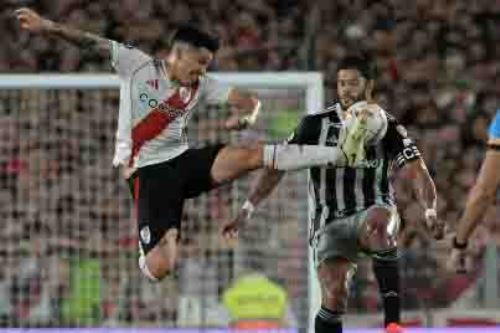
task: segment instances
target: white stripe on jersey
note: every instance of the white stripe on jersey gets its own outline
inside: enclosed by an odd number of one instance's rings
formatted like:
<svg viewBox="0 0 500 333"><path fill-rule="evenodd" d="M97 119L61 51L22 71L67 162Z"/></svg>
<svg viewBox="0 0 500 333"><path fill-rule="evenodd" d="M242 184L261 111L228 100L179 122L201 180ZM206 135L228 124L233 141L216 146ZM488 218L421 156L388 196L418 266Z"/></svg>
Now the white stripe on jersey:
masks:
<svg viewBox="0 0 500 333"><path fill-rule="evenodd" d="M364 207L364 199L365 201L363 187L364 169L362 168L357 168L355 173L354 191L355 195L356 205L356 211L361 211Z"/></svg>
<svg viewBox="0 0 500 333"><path fill-rule="evenodd" d="M385 169L381 167L377 167L376 170L375 175L375 179L373 183L374 187L375 201L378 203L382 203L382 197L381 186L383 178L384 170ZM384 156L384 152L382 146L380 145L376 145L375 152L376 158L377 160L382 159L383 161Z"/></svg>
<svg viewBox="0 0 500 333"><path fill-rule="evenodd" d="M335 188L337 204L337 212L341 212L345 210L346 208L344 197L344 175L345 169L343 168L337 168L336 171Z"/></svg>
<svg viewBox="0 0 500 333"><path fill-rule="evenodd" d="M319 194L320 198L319 198L322 208L320 224L319 228L323 228L329 215L329 210L328 206L326 202L326 178L327 168L323 167L324 168L320 168L320 189ZM321 145L325 145L327 140L330 122L327 116L322 119L321 131L318 144Z"/></svg>

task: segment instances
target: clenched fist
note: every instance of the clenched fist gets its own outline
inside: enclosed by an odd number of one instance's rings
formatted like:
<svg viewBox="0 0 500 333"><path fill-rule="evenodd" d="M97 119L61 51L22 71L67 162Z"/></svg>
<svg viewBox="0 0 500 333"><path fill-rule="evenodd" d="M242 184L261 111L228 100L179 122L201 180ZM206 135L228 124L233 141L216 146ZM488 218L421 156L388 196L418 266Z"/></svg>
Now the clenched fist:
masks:
<svg viewBox="0 0 500 333"><path fill-rule="evenodd" d="M21 28L33 33L41 33L49 31L52 26L55 23L51 21L42 17L36 12L28 8L20 8L15 11L16 17L20 24Z"/></svg>

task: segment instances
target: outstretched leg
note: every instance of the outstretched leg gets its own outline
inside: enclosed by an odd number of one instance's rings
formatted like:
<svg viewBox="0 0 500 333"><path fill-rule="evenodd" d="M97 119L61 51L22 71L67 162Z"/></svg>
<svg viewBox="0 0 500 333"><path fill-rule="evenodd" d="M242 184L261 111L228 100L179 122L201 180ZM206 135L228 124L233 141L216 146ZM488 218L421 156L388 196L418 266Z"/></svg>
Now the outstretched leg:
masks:
<svg viewBox="0 0 500 333"><path fill-rule="evenodd" d="M307 168L313 166L345 164L345 155L339 147L316 146L310 145L297 145L293 144L285 145L268 145L256 144L249 147L241 147L227 146L220 150L212 166L211 173L213 180L217 183L229 182L242 176L250 171L265 167L273 169L287 171Z"/></svg>

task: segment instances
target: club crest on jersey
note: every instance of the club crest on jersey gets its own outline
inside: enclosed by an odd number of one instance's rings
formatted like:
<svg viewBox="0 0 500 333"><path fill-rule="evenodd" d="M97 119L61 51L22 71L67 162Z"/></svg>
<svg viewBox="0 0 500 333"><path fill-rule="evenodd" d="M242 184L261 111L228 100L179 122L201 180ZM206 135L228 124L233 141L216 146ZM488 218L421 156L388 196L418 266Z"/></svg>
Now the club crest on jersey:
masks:
<svg viewBox="0 0 500 333"><path fill-rule="evenodd" d="M191 89L185 87L181 87L179 90L179 95L182 101L186 102L190 100L192 92Z"/></svg>
<svg viewBox="0 0 500 333"><path fill-rule="evenodd" d="M145 244L149 244L151 240L151 234L150 229L148 226L144 226L140 231L140 236L142 240Z"/></svg>

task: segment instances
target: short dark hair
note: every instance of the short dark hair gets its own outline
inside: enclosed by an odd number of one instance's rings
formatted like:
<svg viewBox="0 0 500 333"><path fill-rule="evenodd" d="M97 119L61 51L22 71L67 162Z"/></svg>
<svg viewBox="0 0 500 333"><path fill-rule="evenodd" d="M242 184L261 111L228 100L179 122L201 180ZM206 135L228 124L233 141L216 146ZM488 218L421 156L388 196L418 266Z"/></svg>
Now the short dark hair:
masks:
<svg viewBox="0 0 500 333"><path fill-rule="evenodd" d="M359 71L365 78L370 80L375 79L376 74L376 70L375 66L369 56L365 55L361 56L362 55L348 55L340 61L338 65L337 70L338 71L342 69L355 69Z"/></svg>
<svg viewBox="0 0 500 333"><path fill-rule="evenodd" d="M189 25L182 25L177 28L172 35L170 42L171 48L175 42L183 42L188 44L199 48L203 47L215 53L219 48L219 39L216 37L193 26Z"/></svg>

